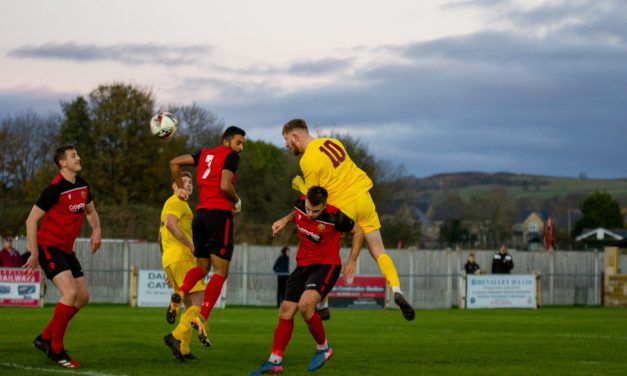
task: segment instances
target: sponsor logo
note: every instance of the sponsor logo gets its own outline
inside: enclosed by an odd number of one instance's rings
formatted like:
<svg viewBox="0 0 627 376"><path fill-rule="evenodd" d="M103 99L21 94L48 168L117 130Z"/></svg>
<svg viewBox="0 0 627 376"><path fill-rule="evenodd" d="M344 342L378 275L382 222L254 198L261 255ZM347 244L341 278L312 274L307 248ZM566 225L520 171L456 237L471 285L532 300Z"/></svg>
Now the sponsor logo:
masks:
<svg viewBox="0 0 627 376"><path fill-rule="evenodd" d="M70 204L68 208L70 212L75 213L76 213L80 211L85 207L85 203L84 202L79 204L74 205Z"/></svg>
<svg viewBox="0 0 627 376"><path fill-rule="evenodd" d="M18 294L21 295L27 295L35 293L36 289L37 288L33 285L19 285L18 288Z"/></svg>
<svg viewBox="0 0 627 376"><path fill-rule="evenodd" d="M6 285L0 285L0 294L9 294L11 290L11 287Z"/></svg>
<svg viewBox="0 0 627 376"><path fill-rule="evenodd" d="M315 288L317 285L314 283L309 283L311 284L307 284L306 287L307 288Z"/></svg>
<svg viewBox="0 0 627 376"><path fill-rule="evenodd" d="M316 234L311 231L307 229L297 225L297 230L311 240L316 243L319 243L321 240L321 236L318 234Z"/></svg>

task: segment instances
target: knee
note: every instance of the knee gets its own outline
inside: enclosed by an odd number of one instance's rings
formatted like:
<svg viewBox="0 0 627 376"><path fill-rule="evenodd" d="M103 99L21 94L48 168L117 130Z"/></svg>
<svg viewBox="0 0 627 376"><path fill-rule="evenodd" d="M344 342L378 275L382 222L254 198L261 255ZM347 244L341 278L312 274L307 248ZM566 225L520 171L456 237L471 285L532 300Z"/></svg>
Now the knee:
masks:
<svg viewBox="0 0 627 376"><path fill-rule="evenodd" d="M90 296L88 292L82 292L76 294L74 305L78 310L86 305L87 305L90 299Z"/></svg>
<svg viewBox="0 0 627 376"><path fill-rule="evenodd" d="M310 301L300 301L298 305L298 309L305 319L308 319L313 313L315 309L315 303Z"/></svg>
<svg viewBox="0 0 627 376"><path fill-rule="evenodd" d="M74 306L76 302L79 295L76 289L74 288L67 288L62 291L61 292L61 299L64 304L70 306Z"/></svg>
<svg viewBox="0 0 627 376"><path fill-rule="evenodd" d="M279 309L279 318L288 320L293 318L296 312L297 308L296 304L287 301L283 301Z"/></svg>
<svg viewBox="0 0 627 376"><path fill-rule="evenodd" d="M229 272L228 267L225 267L221 265L215 264L214 263L213 268L214 274L217 274L221 276L226 280L228 277Z"/></svg>

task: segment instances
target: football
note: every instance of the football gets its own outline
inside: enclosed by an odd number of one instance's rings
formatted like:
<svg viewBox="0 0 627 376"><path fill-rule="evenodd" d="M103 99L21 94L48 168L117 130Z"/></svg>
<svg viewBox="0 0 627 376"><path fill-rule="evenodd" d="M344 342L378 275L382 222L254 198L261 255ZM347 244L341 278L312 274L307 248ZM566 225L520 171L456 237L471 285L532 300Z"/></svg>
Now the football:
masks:
<svg viewBox="0 0 627 376"><path fill-rule="evenodd" d="M167 139L175 133L178 122L174 115L168 112L160 111L152 117L150 123L150 127L152 134L162 139Z"/></svg>

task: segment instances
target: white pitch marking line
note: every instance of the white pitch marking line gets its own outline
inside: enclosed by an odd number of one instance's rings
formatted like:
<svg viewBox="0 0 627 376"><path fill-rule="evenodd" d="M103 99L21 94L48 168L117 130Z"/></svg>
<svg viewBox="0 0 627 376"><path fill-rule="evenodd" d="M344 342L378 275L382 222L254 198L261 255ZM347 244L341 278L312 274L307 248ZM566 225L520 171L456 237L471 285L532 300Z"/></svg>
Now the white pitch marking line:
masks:
<svg viewBox="0 0 627 376"><path fill-rule="evenodd" d="M14 368L26 370L43 372L50 373L57 373L78 375L95 376L125 376L122 374L116 374L104 373L93 371L79 371L75 369L69 370L41 368L26 366L21 365L13 363L0 363L3 366L9 368Z"/></svg>

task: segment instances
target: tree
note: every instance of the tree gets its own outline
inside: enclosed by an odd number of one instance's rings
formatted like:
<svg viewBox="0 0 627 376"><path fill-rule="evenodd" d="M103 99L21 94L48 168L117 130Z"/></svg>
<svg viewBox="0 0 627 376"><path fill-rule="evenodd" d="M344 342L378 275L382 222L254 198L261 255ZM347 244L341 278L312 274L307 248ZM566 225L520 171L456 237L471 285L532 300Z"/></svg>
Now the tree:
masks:
<svg viewBox="0 0 627 376"><path fill-rule="evenodd" d="M392 215L382 215L380 219L381 221L381 233L386 247L391 248L396 248L399 244L403 247L416 246L420 243L421 225L418 219L414 216L410 207L404 204L397 212Z"/></svg>
<svg viewBox="0 0 627 376"><path fill-rule="evenodd" d="M468 229L459 218L445 220L440 227L440 243L453 248L457 246L462 246L470 241L471 237L470 233Z"/></svg>
<svg viewBox="0 0 627 376"><path fill-rule="evenodd" d="M573 236L579 235L584 229L601 227L606 228L623 228L623 220L618 202L607 192L595 191L587 196L580 207L582 217L575 223Z"/></svg>
<svg viewBox="0 0 627 376"><path fill-rule="evenodd" d="M82 158L82 165L89 178L90 186L99 205L116 205L145 204L154 205L170 194L168 161L172 157L183 152L187 137L183 134L177 134L169 140L159 140L152 136L148 124L154 110L154 100L151 92L132 85L118 83L110 85L102 85L91 92L87 98L80 96L69 102L61 104L65 117L59 133L59 143L71 143L76 147Z"/></svg>
<svg viewBox="0 0 627 376"><path fill-rule="evenodd" d="M0 231L6 235L13 235L24 233L24 223L29 211L40 192L41 187L34 188L33 180L47 183L51 177L50 173L54 172L54 165L52 157L61 117L53 113L45 117L40 116L31 111L27 111L14 117L6 117L0 124L0 179ZM49 172L44 175L40 172L44 170Z"/></svg>
<svg viewBox="0 0 627 376"><path fill-rule="evenodd" d="M183 132L187 137L186 147L192 150L197 150L203 147L212 147L221 143L221 137L225 127L224 123L215 115L210 111L202 108L193 103L191 105L177 106L170 106L168 111L174 114L179 122L178 129L179 134Z"/></svg>
<svg viewBox="0 0 627 376"><path fill-rule="evenodd" d="M478 236L484 247L497 247L501 244L506 242L511 238L515 215L513 201L506 190L502 188L496 188L491 191L471 197L468 207L468 211L467 218L472 219L478 227L479 231Z"/></svg>
<svg viewBox="0 0 627 376"><path fill-rule="evenodd" d="M299 193L291 189L291 179L299 172L295 159L290 157L287 152L267 142L248 140L241 155L240 166L238 170L236 189L242 200L242 204L245 209L235 218L239 227L236 227L238 241L250 241L265 244L272 242L272 238L270 228L273 221L285 215L293 208L293 204ZM295 240L288 231L286 233L276 240L285 243L289 240Z"/></svg>

